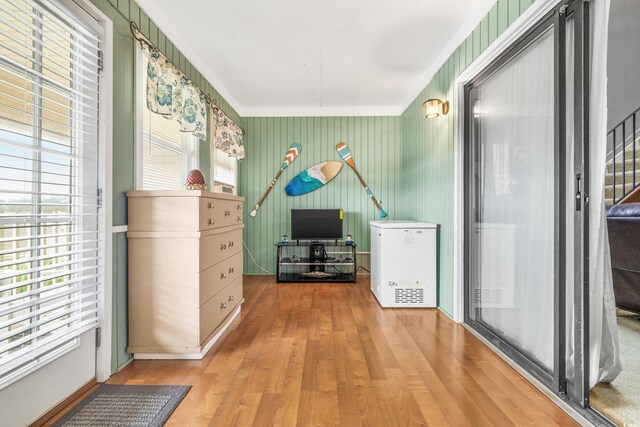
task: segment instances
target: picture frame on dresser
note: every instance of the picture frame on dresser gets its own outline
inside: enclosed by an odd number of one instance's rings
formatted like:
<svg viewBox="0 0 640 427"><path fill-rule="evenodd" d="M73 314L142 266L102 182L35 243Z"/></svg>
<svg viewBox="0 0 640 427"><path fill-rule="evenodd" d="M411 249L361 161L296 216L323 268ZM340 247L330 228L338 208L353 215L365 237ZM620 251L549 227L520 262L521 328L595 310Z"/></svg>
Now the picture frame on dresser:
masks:
<svg viewBox="0 0 640 427"><path fill-rule="evenodd" d="M230 325L239 314L243 301L242 279L243 267L242 241L244 198L232 195L195 190L137 190L128 192L128 301L129 325L128 350L137 359L201 359Z"/></svg>

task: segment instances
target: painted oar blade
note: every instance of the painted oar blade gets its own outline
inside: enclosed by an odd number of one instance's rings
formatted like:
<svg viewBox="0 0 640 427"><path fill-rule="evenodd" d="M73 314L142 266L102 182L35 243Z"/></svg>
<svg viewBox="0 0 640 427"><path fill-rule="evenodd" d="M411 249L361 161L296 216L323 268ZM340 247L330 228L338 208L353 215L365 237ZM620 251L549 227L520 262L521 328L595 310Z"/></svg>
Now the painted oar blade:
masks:
<svg viewBox="0 0 640 427"><path fill-rule="evenodd" d="M289 148L281 166L281 169L286 169L295 159L300 153L302 149L301 145L297 143L292 143Z"/></svg>
<svg viewBox="0 0 640 427"><path fill-rule="evenodd" d="M286 169L288 165L294 161L301 151L302 149L301 145L297 143L290 144L290 146L285 156L281 167L269 186L264 193L260 200L257 204L254 210L251 211L250 216L255 219L257 212L261 205L264 201L284 170Z"/></svg>
<svg viewBox="0 0 640 427"><path fill-rule="evenodd" d="M338 142L340 143L336 144L336 149L343 160L351 166L354 167L355 165L349 148L346 143L342 142Z"/></svg>
<svg viewBox="0 0 640 427"><path fill-rule="evenodd" d="M381 209L379 211L379 215L381 219L383 219L387 217L388 216L387 212Z"/></svg>

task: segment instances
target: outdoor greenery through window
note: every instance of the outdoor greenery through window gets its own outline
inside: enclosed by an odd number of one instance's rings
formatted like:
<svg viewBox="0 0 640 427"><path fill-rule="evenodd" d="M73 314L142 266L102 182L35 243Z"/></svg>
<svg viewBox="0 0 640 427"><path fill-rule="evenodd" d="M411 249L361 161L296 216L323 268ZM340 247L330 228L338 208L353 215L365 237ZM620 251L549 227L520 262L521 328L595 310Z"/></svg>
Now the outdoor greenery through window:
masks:
<svg viewBox="0 0 640 427"><path fill-rule="evenodd" d="M101 237L103 225L99 194L103 179L100 165L99 104L99 36L80 25L63 10L46 0L9 0L0 2L0 386L10 383L77 344L80 334L97 325L100 288L103 273Z"/></svg>
<svg viewBox="0 0 640 427"><path fill-rule="evenodd" d="M148 50L141 50L142 62L139 74L143 79L140 88L139 99L142 104L143 131L142 136L142 185L138 185L139 189L150 190L156 190L160 189L177 190L184 189L186 176L189 170L198 168L198 139L189 132L181 132L179 122L165 118L158 114L151 112L146 106L146 95Z"/></svg>

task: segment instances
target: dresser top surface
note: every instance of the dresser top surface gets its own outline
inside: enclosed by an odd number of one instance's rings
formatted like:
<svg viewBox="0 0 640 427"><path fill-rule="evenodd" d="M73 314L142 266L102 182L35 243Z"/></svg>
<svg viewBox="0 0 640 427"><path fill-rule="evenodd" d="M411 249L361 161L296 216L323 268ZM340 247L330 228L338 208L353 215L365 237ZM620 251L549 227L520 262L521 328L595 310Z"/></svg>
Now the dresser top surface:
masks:
<svg viewBox="0 0 640 427"><path fill-rule="evenodd" d="M136 197L199 197L223 199L238 201L244 201L243 197L221 193L196 190L131 190L126 193L127 197L131 198Z"/></svg>

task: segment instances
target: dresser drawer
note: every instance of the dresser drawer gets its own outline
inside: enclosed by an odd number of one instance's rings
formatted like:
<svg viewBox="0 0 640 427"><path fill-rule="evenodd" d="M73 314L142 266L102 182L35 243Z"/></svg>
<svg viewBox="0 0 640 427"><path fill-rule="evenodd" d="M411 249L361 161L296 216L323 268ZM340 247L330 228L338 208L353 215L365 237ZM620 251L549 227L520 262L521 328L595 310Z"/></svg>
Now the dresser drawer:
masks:
<svg viewBox="0 0 640 427"><path fill-rule="evenodd" d="M192 190L180 191L167 191L128 191L128 231L137 232L151 231L158 232L202 231L243 223L243 203L244 199L240 197Z"/></svg>
<svg viewBox="0 0 640 427"><path fill-rule="evenodd" d="M230 257L200 273L200 288L199 293L201 305L205 303L237 278L242 275L243 269L243 255L241 251Z"/></svg>
<svg viewBox="0 0 640 427"><path fill-rule="evenodd" d="M243 204L241 201L207 198L201 198L200 203L200 230L206 230L216 228L229 226L243 223Z"/></svg>
<svg viewBox="0 0 640 427"><path fill-rule="evenodd" d="M222 222L222 201L220 200L209 198L200 198L199 203L199 230L206 230L220 227Z"/></svg>
<svg viewBox="0 0 640 427"><path fill-rule="evenodd" d="M235 281L230 284L212 298L200 308L200 343L204 342L207 337L216 329L225 317L232 313L234 309L242 300L242 277L238 277Z"/></svg>
<svg viewBox="0 0 640 427"><path fill-rule="evenodd" d="M206 339L215 329L226 316L227 311L224 304L222 295L218 294L199 308L199 343L202 344Z"/></svg>
<svg viewBox="0 0 640 427"><path fill-rule="evenodd" d="M230 200L223 200L223 222L225 226L237 225L243 223L243 203L238 201Z"/></svg>
<svg viewBox="0 0 640 427"><path fill-rule="evenodd" d="M242 251L242 229L238 228L224 233L210 235L200 238L200 270L201 272Z"/></svg>
<svg viewBox="0 0 640 427"><path fill-rule="evenodd" d="M226 301L222 301L226 304L226 308L229 313L242 301L243 297L243 280L242 276L240 276L226 288L221 291L220 295L226 296Z"/></svg>

